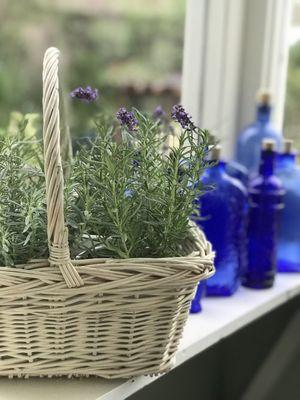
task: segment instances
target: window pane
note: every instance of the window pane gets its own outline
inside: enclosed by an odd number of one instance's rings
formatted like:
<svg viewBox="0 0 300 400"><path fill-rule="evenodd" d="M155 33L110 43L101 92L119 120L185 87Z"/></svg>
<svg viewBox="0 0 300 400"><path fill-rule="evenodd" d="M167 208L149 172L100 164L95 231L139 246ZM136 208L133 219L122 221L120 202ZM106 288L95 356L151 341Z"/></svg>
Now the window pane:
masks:
<svg viewBox="0 0 300 400"><path fill-rule="evenodd" d="M7 124L11 109L23 112L36 112L41 110L41 61L44 50L53 44L61 49L63 70L62 78L65 89L69 91L77 86L90 85L99 89L101 98L93 111L103 108L107 111L114 112L122 105L129 107L134 106L149 111L159 104L167 108L179 101L182 60L185 0L116 0L112 1L94 0L29 0L22 2L7 0L0 0L0 22L1 26L0 45L0 115L1 125ZM74 104L73 117L73 133L81 134L92 108Z"/></svg>
<svg viewBox="0 0 300 400"><path fill-rule="evenodd" d="M289 59L287 83L285 110L284 132L285 138L290 138L295 140L295 146L300 150L300 1L296 1L293 12L292 25L290 32L290 42Z"/></svg>

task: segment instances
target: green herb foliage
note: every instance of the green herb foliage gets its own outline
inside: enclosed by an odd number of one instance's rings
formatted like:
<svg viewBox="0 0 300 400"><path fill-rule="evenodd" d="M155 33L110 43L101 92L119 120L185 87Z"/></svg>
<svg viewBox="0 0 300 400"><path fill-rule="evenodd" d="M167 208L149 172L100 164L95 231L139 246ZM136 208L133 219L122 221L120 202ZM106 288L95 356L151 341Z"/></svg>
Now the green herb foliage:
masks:
<svg viewBox="0 0 300 400"><path fill-rule="evenodd" d="M197 214L193 200L202 193L203 189L200 184L195 184L204 170L208 165L207 156L210 139L209 132L197 128L184 130L178 140L178 145L170 150L168 154L161 154L162 145L165 141L158 123L134 110L139 126L131 132L115 126L108 118L101 118L96 124L98 134L95 141L81 148L72 161L70 177L66 180L65 199L66 207L65 211L72 257L86 258L101 257L127 258L134 257L170 257L182 255L182 244L190 235L189 217ZM4 136L0 141L0 265L11 266L24 263L33 258L44 258L48 256L46 229L45 179L44 181L41 143L24 137L26 122L20 124L20 133L15 140Z"/></svg>
<svg viewBox="0 0 300 400"><path fill-rule="evenodd" d="M164 257L181 255L181 245L190 233L189 216L197 214L193 200L202 193L203 188L198 183L199 177L208 164L206 160L210 138L208 132L197 128L193 130L184 130L179 138L178 146L170 150L169 154L164 156L160 152L162 142L166 139L161 137L159 124L135 110L135 114L139 124L136 130L129 132L122 128L122 141L116 141L117 130L105 118L97 122L98 137L89 149L84 147L78 152L73 164L72 173L67 185L66 194L67 206L66 213L70 234L71 252L74 257L118 257L122 258L137 257Z"/></svg>
<svg viewBox="0 0 300 400"><path fill-rule="evenodd" d="M33 258L45 257L47 253L46 222L45 189L44 176L41 168L42 164L41 159L41 143L34 140L26 140L23 135L26 125L26 120L20 126L20 133L16 139L12 139L7 137L3 137L0 142L0 265L6 265L10 266L20 263L24 263Z"/></svg>

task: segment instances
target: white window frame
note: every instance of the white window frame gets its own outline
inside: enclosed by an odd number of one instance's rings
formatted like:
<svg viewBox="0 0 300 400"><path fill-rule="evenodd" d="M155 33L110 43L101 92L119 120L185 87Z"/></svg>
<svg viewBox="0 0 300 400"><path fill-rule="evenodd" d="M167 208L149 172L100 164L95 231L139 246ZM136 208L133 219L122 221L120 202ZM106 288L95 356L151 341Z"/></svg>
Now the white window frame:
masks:
<svg viewBox="0 0 300 400"><path fill-rule="evenodd" d="M182 103L192 115L195 121L203 127L209 129L220 138L224 151L225 156L231 157L233 153L237 132L254 118L254 101L257 90L262 86L272 90L274 107L273 119L278 128L282 128L285 94L288 54L288 31L290 24L292 4L294 0L187 0L187 10L186 15L182 89Z"/></svg>

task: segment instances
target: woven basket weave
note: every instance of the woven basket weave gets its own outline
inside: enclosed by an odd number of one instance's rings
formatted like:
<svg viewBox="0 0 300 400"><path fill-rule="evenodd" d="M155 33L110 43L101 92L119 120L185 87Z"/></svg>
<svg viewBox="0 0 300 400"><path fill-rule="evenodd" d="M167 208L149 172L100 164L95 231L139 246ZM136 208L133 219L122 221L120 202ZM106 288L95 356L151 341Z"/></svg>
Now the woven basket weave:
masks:
<svg viewBox="0 0 300 400"><path fill-rule="evenodd" d="M23 377L38 376L83 376L94 375L109 378L131 377L136 375L166 372L176 351L188 315L190 303L198 281L209 277L214 271L212 249L202 233L194 227L191 231L194 237L184 245L191 251L191 256L159 259L92 259L71 261L68 244L68 234L64 221L63 194L63 177L61 165L60 148L58 73L59 51L53 47L46 51L43 68L43 105L44 123L45 169L47 197L49 260L35 261L12 268L0 267L0 376Z"/></svg>

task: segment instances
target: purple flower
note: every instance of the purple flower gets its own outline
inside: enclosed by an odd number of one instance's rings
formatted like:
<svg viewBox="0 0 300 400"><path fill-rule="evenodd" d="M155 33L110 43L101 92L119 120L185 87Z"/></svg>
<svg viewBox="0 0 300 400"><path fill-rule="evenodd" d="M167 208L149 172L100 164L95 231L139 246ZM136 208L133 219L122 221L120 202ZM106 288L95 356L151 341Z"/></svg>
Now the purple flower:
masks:
<svg viewBox="0 0 300 400"><path fill-rule="evenodd" d="M190 116L181 105L174 105L172 108L172 110L171 117L181 125L183 129L193 130L195 127L192 121Z"/></svg>
<svg viewBox="0 0 300 400"><path fill-rule="evenodd" d="M158 105L155 109L153 113L153 118L157 120L162 120L166 115L165 111L164 110L161 105Z"/></svg>
<svg viewBox="0 0 300 400"><path fill-rule="evenodd" d="M76 98L85 102L90 103L96 101L96 100L98 97L99 96L98 89L93 89L89 86L88 86L85 88L79 87L73 90L70 94L70 95L72 98Z"/></svg>
<svg viewBox="0 0 300 400"><path fill-rule="evenodd" d="M138 124L138 121L134 115L135 114L131 111L127 111L125 107L121 107L116 114L116 117L120 122L123 127L127 127L128 131L133 131L137 128Z"/></svg>

